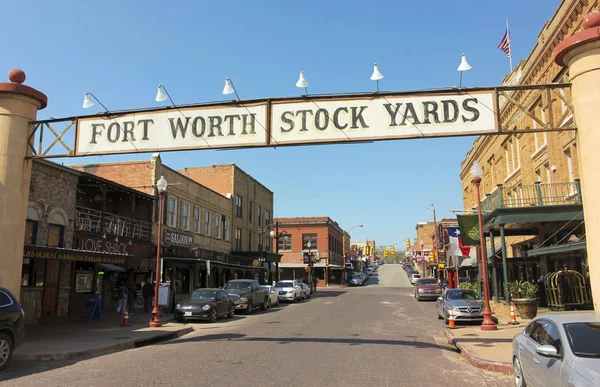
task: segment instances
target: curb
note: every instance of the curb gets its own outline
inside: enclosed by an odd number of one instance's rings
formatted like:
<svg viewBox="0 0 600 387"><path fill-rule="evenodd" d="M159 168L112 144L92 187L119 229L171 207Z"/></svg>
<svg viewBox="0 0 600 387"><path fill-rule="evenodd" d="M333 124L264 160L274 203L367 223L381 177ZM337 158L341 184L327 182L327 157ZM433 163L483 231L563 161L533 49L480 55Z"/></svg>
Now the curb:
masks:
<svg viewBox="0 0 600 387"><path fill-rule="evenodd" d="M477 357L473 353L473 352L458 342L453 333L447 328L444 335L449 343L455 346L459 349L461 353L461 357L467 361L471 366L482 369L487 371L503 373L508 373L512 374L513 372L512 364L509 362L502 362L492 361Z"/></svg>
<svg viewBox="0 0 600 387"><path fill-rule="evenodd" d="M85 357L93 357L145 346L162 342L176 338L194 331L193 327L186 327L175 331L167 332L162 332L154 336L126 341L119 343L101 347L84 350L67 352L36 354L22 354L14 353L12 359L14 361L45 361L68 360L72 360Z"/></svg>

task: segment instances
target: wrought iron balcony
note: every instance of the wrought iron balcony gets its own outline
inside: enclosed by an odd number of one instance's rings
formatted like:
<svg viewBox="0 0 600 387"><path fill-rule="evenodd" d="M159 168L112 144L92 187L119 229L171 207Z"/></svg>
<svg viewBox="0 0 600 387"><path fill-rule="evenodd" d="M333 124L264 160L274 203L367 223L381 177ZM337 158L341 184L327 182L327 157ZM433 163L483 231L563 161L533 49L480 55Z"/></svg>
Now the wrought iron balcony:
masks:
<svg viewBox="0 0 600 387"><path fill-rule="evenodd" d="M492 211L499 208L514 208L557 205L582 204L580 182L578 178L574 182L542 184L538 182L533 185L521 185L505 187L499 184L496 189L486 196L486 198L481 203L483 211Z"/></svg>
<svg viewBox="0 0 600 387"><path fill-rule="evenodd" d="M103 233L129 238L150 241L151 239L152 227L150 223L113 214L82 207L76 207L76 230L81 231Z"/></svg>

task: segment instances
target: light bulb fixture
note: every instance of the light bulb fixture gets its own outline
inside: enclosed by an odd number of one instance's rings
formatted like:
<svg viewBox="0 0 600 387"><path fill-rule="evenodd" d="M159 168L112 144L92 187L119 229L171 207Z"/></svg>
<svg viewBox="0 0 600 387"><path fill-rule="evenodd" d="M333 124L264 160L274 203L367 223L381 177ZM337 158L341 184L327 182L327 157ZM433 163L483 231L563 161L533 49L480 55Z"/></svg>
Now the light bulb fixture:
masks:
<svg viewBox="0 0 600 387"><path fill-rule="evenodd" d="M233 84L232 80L230 78L226 78L225 83L225 85L223 89L222 94L226 95L230 94L235 93L236 96L238 101L240 100L239 96L235 87Z"/></svg>
<svg viewBox="0 0 600 387"><path fill-rule="evenodd" d="M164 192L167 188L168 183L164 177L165 176L161 176L159 180L157 181L156 186L159 192Z"/></svg>
<svg viewBox="0 0 600 387"><path fill-rule="evenodd" d="M303 88L305 89L305 96L308 96L308 92L307 89L308 83L304 77L304 74L301 70L298 81L296 83L296 87Z"/></svg>
<svg viewBox="0 0 600 387"><path fill-rule="evenodd" d="M470 173L473 181L477 180L481 180L483 174L483 170L481 166L478 162L479 161L475 160L472 165L470 169Z"/></svg>
<svg viewBox="0 0 600 387"><path fill-rule="evenodd" d="M462 82L463 72L472 69L472 68L467 61L466 58L465 54L463 53L461 58L461 62L458 68L456 70L460 72L460 77L459 88L462 88Z"/></svg>
<svg viewBox="0 0 600 387"><path fill-rule="evenodd" d="M88 108L93 106L94 105L93 101L90 100L88 94L90 94L86 92L84 96L83 107L84 108Z"/></svg>
<svg viewBox="0 0 600 387"><path fill-rule="evenodd" d="M163 93L163 89L162 91L163 86L159 84L158 86L157 93L155 99L156 102L161 102L167 99L167 95Z"/></svg>
<svg viewBox="0 0 600 387"><path fill-rule="evenodd" d="M371 80L375 80L377 85L377 91L379 94L379 80L383 79L384 78L383 74L379 71L377 63L375 63L374 66L374 70L370 78Z"/></svg>

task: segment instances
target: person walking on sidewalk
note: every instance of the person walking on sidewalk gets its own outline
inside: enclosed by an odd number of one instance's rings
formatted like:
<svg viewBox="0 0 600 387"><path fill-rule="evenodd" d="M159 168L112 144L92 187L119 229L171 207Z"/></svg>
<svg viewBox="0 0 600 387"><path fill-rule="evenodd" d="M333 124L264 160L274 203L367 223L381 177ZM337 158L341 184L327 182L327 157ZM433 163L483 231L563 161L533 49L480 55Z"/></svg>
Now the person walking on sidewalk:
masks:
<svg viewBox="0 0 600 387"><path fill-rule="evenodd" d="M317 290L317 280L316 276L313 276L313 280L314 292L315 294Z"/></svg>
<svg viewBox="0 0 600 387"><path fill-rule="evenodd" d="M149 278L148 278L145 283L142 290L142 294L144 298L144 312L146 313L150 313L152 309L152 302L155 292L154 288Z"/></svg>
<svg viewBox="0 0 600 387"><path fill-rule="evenodd" d="M122 282L118 288L119 304L118 302L117 312L120 313L124 313L127 308L128 297L128 293L127 288Z"/></svg>

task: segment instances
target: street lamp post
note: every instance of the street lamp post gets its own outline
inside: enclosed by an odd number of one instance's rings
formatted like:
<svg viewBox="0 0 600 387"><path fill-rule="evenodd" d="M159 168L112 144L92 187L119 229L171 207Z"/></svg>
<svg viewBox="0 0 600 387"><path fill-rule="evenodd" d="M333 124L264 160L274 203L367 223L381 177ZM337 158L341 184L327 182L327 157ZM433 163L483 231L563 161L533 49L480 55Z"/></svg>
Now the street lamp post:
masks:
<svg viewBox="0 0 600 387"><path fill-rule="evenodd" d="M275 238L275 252L278 256L279 247L279 243L278 242L280 237L288 234L285 230L281 232L279 232L278 221L276 221L275 224L275 230L271 230L270 233L271 238ZM279 281L279 269L278 262L276 262L276 281Z"/></svg>
<svg viewBox="0 0 600 387"><path fill-rule="evenodd" d="M162 175L156 184L158 192L159 200L159 212L157 228L157 252L155 274L155 282L154 303L152 312L153 316L152 320L149 322L149 326L154 328L162 326L159 317L160 312L158 306L158 297L160 277L161 248L161 236L163 217L163 209L164 193L167 188L167 182Z"/></svg>
<svg viewBox="0 0 600 387"><path fill-rule="evenodd" d="M422 274L425 278L425 267L424 250L424 241L422 240L420 240L421 250L421 258Z"/></svg>
<svg viewBox="0 0 600 387"><path fill-rule="evenodd" d="M437 267L437 277L438 283L440 280L439 257L439 239L435 208L433 202L431 205L433 209L434 227L434 248Z"/></svg>
<svg viewBox="0 0 600 387"><path fill-rule="evenodd" d="M341 288L344 288L346 281L347 277L346 268L346 252L344 252L343 257L343 268L342 279ZM353 226L347 231L348 235L352 229L358 227L362 228L363 226L362 224L358 224L358 225Z"/></svg>
<svg viewBox="0 0 600 387"><path fill-rule="evenodd" d="M475 185L477 194L478 215L479 227L480 251L482 273L484 284L484 299L485 307L483 315L484 318L481 326L481 330L496 330L497 327L492 318L491 309L489 303L489 296L487 272L487 262L484 244L481 203L480 192L480 185L483 172L482 168L476 160L470 169L473 184Z"/></svg>

